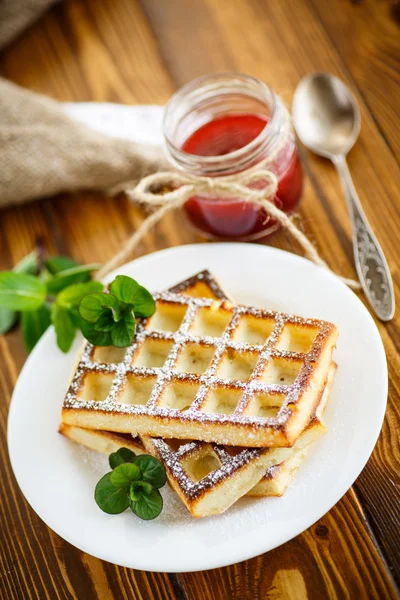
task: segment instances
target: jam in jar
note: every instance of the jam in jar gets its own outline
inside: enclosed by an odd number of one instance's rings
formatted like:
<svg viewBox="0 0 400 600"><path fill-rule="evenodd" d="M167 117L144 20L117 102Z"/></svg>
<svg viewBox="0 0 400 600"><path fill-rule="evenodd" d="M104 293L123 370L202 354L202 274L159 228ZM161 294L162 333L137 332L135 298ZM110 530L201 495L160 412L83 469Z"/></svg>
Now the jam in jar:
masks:
<svg viewBox="0 0 400 600"><path fill-rule="evenodd" d="M278 187L274 202L282 210L289 214L296 209L301 198L303 187L303 175L295 143L294 134L287 112L280 99L262 82L249 76L238 74L218 74L197 79L180 89L168 103L164 119L164 134L169 158L177 168L193 175L215 177L231 175L259 167L273 172L278 177ZM184 208L192 224L209 238L249 241L261 238L278 228L278 223L261 208L239 198L219 198L212 193L190 198ZM260 181L251 185L255 188L262 189L266 182Z"/></svg>

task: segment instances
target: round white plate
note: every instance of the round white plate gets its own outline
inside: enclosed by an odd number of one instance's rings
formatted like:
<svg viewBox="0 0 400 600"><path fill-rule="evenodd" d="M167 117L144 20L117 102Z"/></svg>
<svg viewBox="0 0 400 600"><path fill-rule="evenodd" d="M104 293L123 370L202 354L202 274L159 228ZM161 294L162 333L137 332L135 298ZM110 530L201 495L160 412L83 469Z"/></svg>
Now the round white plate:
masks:
<svg viewBox="0 0 400 600"><path fill-rule="evenodd" d="M97 557L123 566L152 571L177 572L215 568L241 561L275 548L302 532L320 518L343 496L362 470L375 445L384 417L387 394L387 368L383 345L373 320L358 298L333 275L298 256L265 246L226 243L183 246L151 254L126 265L118 271L131 276L153 291L162 290L208 267L238 302L329 320L339 328L339 339L335 356L338 368L331 398L324 416L329 430L316 444L299 470L293 483L282 498L242 499L223 515L197 520L192 517L173 492L166 487L162 490L165 502L163 513L154 521L141 521L129 511L117 516L106 515L96 506L93 496L96 481L109 470L106 457L82 448L58 434L61 405L74 362L78 341L67 356L57 349L52 327L44 336L26 362L15 388L9 416L8 434L10 459L18 482L29 503L47 525L71 544Z"/></svg>

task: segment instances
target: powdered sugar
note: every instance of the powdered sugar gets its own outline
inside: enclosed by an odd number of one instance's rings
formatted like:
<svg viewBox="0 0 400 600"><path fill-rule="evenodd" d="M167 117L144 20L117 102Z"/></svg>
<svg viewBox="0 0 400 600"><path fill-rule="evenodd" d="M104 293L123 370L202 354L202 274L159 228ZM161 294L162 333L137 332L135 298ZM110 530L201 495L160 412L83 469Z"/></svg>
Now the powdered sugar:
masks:
<svg viewBox="0 0 400 600"><path fill-rule="evenodd" d="M95 349L90 343L86 345L64 402L64 407L136 415L148 415L168 418L179 421L241 425L258 429L265 427L283 427L291 413L287 405L296 402L312 371L312 365L322 348L327 332L332 327L329 323L241 305L235 305L225 300L215 301L210 298L189 297L179 293L169 291L155 295L158 311L168 310L177 305L184 306L186 310L177 332L151 329L152 319L139 321L133 344L127 349L122 363L98 363L93 360ZM318 328L318 334L308 354L277 348L285 324ZM202 347L213 348L214 355L206 371L202 374L184 373L176 370L177 361L185 344L196 344L200 353ZM261 322L273 320L274 324L272 331L263 345L254 345L245 341L237 342L234 337L242 316L253 316ZM222 414L218 412L205 412L203 408L210 390L237 389L247 398L246 402L239 403L233 414ZM170 341L172 346L163 366L159 367L135 366L135 355L146 340ZM183 412L174 408L163 405L163 393L168 382L179 382L190 385L197 385L198 391L189 409ZM276 416L263 418L243 413L254 394L280 393L287 396ZM234 357L238 355L252 355L256 357L256 363L247 381L219 376L219 368L226 353ZM263 380L265 369L271 359L280 359L287 362L300 361L302 366L296 380L289 385ZM147 405L121 402L121 395L129 377L155 378L155 383ZM85 376L89 373L110 374L114 376L107 398L102 400L82 399L82 391L85 385ZM193 325L201 309L207 309L211 318L219 318L221 314L229 316L229 321L221 335L216 337L193 334Z"/></svg>

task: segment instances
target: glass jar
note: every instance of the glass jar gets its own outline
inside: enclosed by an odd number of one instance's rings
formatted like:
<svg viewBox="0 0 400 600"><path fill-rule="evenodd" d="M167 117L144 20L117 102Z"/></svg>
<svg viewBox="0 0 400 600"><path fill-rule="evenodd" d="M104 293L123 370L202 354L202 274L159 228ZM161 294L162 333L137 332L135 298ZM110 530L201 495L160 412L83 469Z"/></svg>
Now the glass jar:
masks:
<svg viewBox="0 0 400 600"><path fill-rule="evenodd" d="M230 73L201 77L184 86L172 96L166 108L163 125L163 129L169 160L180 170L192 175L212 177L226 176L245 171L256 166L273 171L278 179L278 190L273 202L288 215L297 209L303 190L303 177L290 118L280 98L264 83L247 75ZM187 215L193 225L209 238L250 241L262 238L278 228L279 224L261 208L239 198L218 198L214 193L190 198L184 206ZM251 186L261 190L266 182L260 181Z"/></svg>

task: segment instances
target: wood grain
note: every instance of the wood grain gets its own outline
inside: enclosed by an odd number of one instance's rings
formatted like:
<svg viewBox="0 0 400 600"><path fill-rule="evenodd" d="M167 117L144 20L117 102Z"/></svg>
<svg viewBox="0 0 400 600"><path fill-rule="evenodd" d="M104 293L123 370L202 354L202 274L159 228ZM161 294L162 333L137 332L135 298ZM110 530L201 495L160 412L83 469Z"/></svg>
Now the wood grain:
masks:
<svg viewBox="0 0 400 600"><path fill-rule="evenodd" d="M400 5L397 1L376 2L376 0L364 0L360 2L351 2L344 0L336 1L336 10L331 11L328 2L311 1L333 45L340 55L342 62L348 73L348 77L353 80L370 111L372 117L375 121L379 130L399 162L400 158L400 121L398 115L398 97L400 89L400 46L399 42L400 30Z"/></svg>
<svg viewBox="0 0 400 600"><path fill-rule="evenodd" d="M386 572L376 554L375 548L366 532L361 537L358 523L359 507L354 493L350 492L331 512L303 534L279 548L254 559L224 569L190 574L182 574L180 577L189 593L189 597L201 600L214 597L222 598L228 589L227 597L239 600L251 600L256 597L269 599L288 598L353 598L390 597L391 589L387 587ZM343 571L342 558L344 554L351 563L347 571ZM360 555L360 550L364 566L361 572L358 568Z"/></svg>
<svg viewBox="0 0 400 600"><path fill-rule="evenodd" d="M1 73L20 84L62 100L89 100L131 103L163 103L178 86L198 75L217 70L239 70L258 76L271 84L289 103L299 78L311 70L328 70L348 81L360 103L363 124L360 139L348 160L369 219L383 246L394 275L397 297L399 293L398 249L400 245L397 134L390 124L399 110L398 73L392 64L395 53L393 21L388 3L369 0L355 6L345 0L319 4L313 0L231 0L227 2L177 0L132 2L128 0L68 0L58 4L0 55ZM380 439L369 462L353 488L323 519L297 538L268 554L227 568L192 574L152 574L115 567L78 551L47 528L26 504L11 473L6 447L6 421L11 392L26 356L18 331L0 339L0 457L4 483L0 490L0 589L5 598L169 598L173 599L334 598L397 598L388 563L394 574L400 576L399 522L400 336L400 316L389 324L378 324L388 356L390 383L388 411ZM0 214L0 269L8 268L29 251L38 235L43 237L50 252L63 252L83 262L104 261L112 256L144 216L124 198L112 199L88 192L4 210ZM307 180L301 211L301 225L333 269L346 276L354 276L349 224L345 206L333 167L302 150ZM143 243L137 254L201 239L188 228L181 214L169 215ZM269 243L298 253L299 249L286 234L277 233L270 237ZM347 18L353 19L358 42L356 58L349 55L356 44L343 33ZM369 27L372 15L379 29ZM378 91L379 85L387 89L384 96Z"/></svg>

